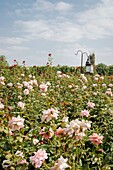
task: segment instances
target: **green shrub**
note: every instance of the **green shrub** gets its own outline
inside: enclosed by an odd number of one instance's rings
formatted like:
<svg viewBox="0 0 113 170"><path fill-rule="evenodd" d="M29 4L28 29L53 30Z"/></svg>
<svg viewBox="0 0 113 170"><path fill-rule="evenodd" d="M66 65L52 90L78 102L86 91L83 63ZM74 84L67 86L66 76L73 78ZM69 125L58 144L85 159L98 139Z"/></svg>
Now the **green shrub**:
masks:
<svg viewBox="0 0 113 170"><path fill-rule="evenodd" d="M97 65L96 66L96 70L99 75L107 75L108 72L107 65L106 65L102 63L101 63Z"/></svg>

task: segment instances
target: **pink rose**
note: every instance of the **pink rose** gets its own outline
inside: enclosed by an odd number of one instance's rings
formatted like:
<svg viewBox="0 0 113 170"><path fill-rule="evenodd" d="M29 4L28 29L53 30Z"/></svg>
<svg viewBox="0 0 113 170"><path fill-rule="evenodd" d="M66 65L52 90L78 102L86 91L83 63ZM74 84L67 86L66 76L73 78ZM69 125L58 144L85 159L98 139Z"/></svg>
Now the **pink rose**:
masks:
<svg viewBox="0 0 113 170"><path fill-rule="evenodd" d="M85 110L81 111L81 116L86 117L90 116L89 115L89 111L88 110Z"/></svg>
<svg viewBox="0 0 113 170"><path fill-rule="evenodd" d="M45 92L47 91L48 86L45 84L40 84L39 88L40 86L40 91L44 93Z"/></svg>
<svg viewBox="0 0 113 170"><path fill-rule="evenodd" d="M38 151L34 153L34 156L31 156L30 159L35 168L39 168L43 165L42 164L45 160L46 159L48 158L47 155L46 151L41 149L38 150Z"/></svg>
<svg viewBox="0 0 113 170"><path fill-rule="evenodd" d="M24 103L20 101L19 103L18 101L18 107L22 109L24 109L25 103Z"/></svg>
<svg viewBox="0 0 113 170"><path fill-rule="evenodd" d="M25 89L23 93L25 94L23 95L28 95L29 94L29 90L27 89Z"/></svg>
<svg viewBox="0 0 113 170"><path fill-rule="evenodd" d="M89 108L94 108L95 104L96 103L90 102L88 102L87 105Z"/></svg>
<svg viewBox="0 0 113 170"><path fill-rule="evenodd" d="M21 161L17 162L17 164L24 164L28 165L29 163L25 160L19 160Z"/></svg>
<svg viewBox="0 0 113 170"><path fill-rule="evenodd" d="M64 129L63 129L59 127L56 131L55 135L56 133L56 136L58 136L64 135Z"/></svg>
<svg viewBox="0 0 113 170"><path fill-rule="evenodd" d="M13 119L9 120L8 125L9 127L12 131L19 130L24 127L24 120L22 117L21 119L19 115L18 117L13 117L11 118Z"/></svg>
<svg viewBox="0 0 113 170"><path fill-rule="evenodd" d="M104 136L100 136L96 133L93 133L90 137L89 135L89 139L93 144L98 145L101 143L102 143L103 137Z"/></svg>

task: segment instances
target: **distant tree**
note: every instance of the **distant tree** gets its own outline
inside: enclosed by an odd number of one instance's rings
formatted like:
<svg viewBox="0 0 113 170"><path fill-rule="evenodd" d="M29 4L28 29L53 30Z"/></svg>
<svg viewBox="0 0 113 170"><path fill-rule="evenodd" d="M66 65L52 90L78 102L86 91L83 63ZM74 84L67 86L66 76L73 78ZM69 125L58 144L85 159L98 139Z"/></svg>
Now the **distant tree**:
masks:
<svg viewBox="0 0 113 170"><path fill-rule="evenodd" d="M0 67L4 67L9 66L9 65L7 61L5 56L4 55L0 55Z"/></svg>
<svg viewBox="0 0 113 170"><path fill-rule="evenodd" d="M111 75L113 75L113 65L109 65L111 66L108 66L108 73L109 77Z"/></svg>
<svg viewBox="0 0 113 170"><path fill-rule="evenodd" d="M107 65L106 65L102 63L98 63L100 64L96 65L96 70L99 75L106 75L108 71L107 72L108 68L107 70Z"/></svg>

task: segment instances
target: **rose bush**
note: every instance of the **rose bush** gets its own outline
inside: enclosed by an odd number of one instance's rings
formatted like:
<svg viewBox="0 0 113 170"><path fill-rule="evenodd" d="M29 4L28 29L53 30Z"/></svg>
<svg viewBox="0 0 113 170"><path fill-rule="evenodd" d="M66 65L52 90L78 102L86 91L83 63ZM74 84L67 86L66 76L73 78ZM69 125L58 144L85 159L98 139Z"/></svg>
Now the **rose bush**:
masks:
<svg viewBox="0 0 113 170"><path fill-rule="evenodd" d="M66 169L73 170L87 170L91 169L100 170L107 170L113 168L113 93L113 82L106 75L105 77L97 75L84 75L68 73L62 73L62 71L54 71L51 66L47 68L45 73L37 73L35 67L30 68L16 65L11 67L1 69L0 72L0 169L23 170L27 169L58 170L62 170Z"/></svg>

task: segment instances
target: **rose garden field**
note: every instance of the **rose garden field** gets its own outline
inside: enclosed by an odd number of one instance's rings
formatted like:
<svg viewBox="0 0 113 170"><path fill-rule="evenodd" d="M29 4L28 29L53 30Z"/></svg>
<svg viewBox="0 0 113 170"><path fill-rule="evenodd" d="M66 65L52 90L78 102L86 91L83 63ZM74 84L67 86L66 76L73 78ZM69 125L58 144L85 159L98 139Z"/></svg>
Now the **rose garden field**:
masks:
<svg viewBox="0 0 113 170"><path fill-rule="evenodd" d="M17 170L31 170L35 169L46 170L109 170L113 169L113 81L109 77L96 74L92 75L87 75L78 73L77 74L74 67L72 72L62 72L59 66L56 70L52 67L46 66L46 70L38 71L38 67L30 67L14 65L15 66L0 68L0 169Z"/></svg>

